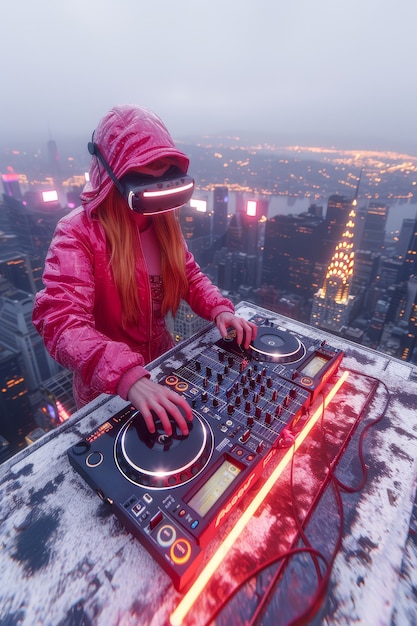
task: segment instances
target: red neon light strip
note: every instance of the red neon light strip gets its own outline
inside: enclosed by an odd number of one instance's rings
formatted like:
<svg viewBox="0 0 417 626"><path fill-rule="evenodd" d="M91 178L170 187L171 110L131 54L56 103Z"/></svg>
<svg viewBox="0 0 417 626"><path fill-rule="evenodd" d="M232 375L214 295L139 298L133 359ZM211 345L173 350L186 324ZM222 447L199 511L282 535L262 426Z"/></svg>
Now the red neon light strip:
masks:
<svg viewBox="0 0 417 626"><path fill-rule="evenodd" d="M171 626L182 626L185 617L207 584L209 580L219 566L238 537L264 500L279 477L290 461L293 455L303 442L322 414L323 407L321 403L303 429L297 436L293 445L287 451L273 472L248 506L240 518L204 568L171 615L170 620ZM332 388L324 400L325 409L347 378L349 373L345 371Z"/></svg>

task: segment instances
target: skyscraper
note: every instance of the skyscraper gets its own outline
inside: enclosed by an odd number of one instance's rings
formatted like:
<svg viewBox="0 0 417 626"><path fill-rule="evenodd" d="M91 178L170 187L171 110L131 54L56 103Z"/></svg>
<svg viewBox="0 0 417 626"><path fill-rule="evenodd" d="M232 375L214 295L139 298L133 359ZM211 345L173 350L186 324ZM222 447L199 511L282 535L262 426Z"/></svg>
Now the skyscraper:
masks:
<svg viewBox="0 0 417 626"><path fill-rule="evenodd" d="M227 228L228 198L229 192L227 187L223 186L215 186L213 193L213 239L218 240L226 235Z"/></svg>
<svg viewBox="0 0 417 626"><path fill-rule="evenodd" d="M349 202L351 207L346 225L340 240L337 244L332 258L328 267L323 286L314 296L310 324L334 332L341 332L342 327L349 325L355 298L350 293L351 282L354 268L354 231L357 201L356 197Z"/></svg>

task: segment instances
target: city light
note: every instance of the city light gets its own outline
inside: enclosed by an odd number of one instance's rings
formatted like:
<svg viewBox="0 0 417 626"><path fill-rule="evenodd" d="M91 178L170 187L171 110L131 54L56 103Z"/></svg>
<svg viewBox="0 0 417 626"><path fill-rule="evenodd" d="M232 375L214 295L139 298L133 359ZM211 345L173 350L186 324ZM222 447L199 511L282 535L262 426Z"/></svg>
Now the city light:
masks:
<svg viewBox="0 0 417 626"><path fill-rule="evenodd" d="M50 202L57 202L58 200L58 195L56 190L53 190L49 191L42 191L42 196L43 202L47 203Z"/></svg>

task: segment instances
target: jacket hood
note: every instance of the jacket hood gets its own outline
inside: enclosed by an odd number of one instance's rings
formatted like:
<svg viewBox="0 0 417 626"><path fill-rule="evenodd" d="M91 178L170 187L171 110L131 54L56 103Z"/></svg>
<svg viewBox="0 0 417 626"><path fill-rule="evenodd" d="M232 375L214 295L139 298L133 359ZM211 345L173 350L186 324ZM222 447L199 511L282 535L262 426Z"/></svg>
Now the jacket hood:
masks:
<svg viewBox="0 0 417 626"><path fill-rule="evenodd" d="M161 158L169 158L186 174L190 161L186 155L177 149L171 136L161 119L151 111L145 108L134 105L119 105L114 107L102 118L93 134L93 141L98 147L118 179L131 170L143 167ZM80 197L85 209L89 215L96 207L102 203L110 191L113 184L108 173L97 157L93 154L89 170L89 180L86 184Z"/></svg>

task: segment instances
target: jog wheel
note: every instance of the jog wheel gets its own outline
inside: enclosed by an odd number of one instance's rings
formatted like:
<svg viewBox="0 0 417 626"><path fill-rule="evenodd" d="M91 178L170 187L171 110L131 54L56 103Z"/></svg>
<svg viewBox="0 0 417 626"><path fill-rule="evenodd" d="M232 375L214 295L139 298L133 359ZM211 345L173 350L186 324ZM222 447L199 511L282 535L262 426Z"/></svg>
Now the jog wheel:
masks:
<svg viewBox="0 0 417 626"><path fill-rule="evenodd" d="M212 455L213 447L213 435L210 427L204 418L194 410L192 422L188 422L189 434L184 436L181 432L176 422L170 417L173 435L167 435L159 419L155 418L156 433L150 433L140 413L136 412L119 432L115 442L114 449L116 465L122 474L130 481L138 485L156 489L174 487L192 480L204 469Z"/></svg>

